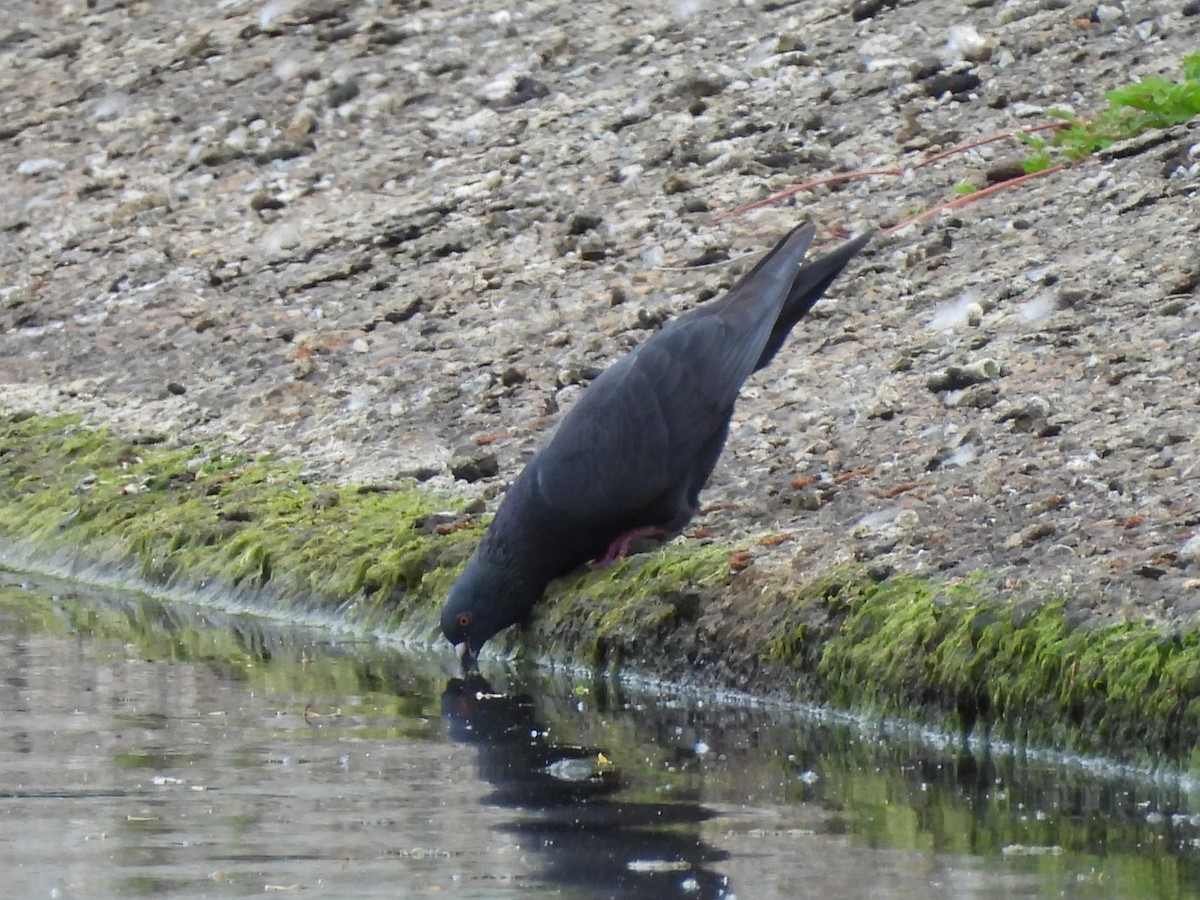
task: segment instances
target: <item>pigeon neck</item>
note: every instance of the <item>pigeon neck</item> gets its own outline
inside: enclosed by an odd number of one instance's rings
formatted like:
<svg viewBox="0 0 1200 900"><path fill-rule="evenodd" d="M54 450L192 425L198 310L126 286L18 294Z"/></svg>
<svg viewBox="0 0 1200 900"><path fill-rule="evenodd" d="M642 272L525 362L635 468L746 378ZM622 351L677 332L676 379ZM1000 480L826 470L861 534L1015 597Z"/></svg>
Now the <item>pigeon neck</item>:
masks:
<svg viewBox="0 0 1200 900"><path fill-rule="evenodd" d="M478 555L485 564L496 571L498 577L502 579L504 592L513 596L532 594L539 598L550 578L545 575L545 553L538 548L533 540L523 540L521 530L498 527L492 524L478 548Z"/></svg>

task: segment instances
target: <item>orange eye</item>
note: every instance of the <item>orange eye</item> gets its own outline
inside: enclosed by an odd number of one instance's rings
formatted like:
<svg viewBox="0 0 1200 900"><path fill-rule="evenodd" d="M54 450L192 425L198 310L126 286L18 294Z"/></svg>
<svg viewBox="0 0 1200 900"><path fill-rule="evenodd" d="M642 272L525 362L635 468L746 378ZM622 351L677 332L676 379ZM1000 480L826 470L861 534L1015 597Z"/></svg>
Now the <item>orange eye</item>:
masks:
<svg viewBox="0 0 1200 900"><path fill-rule="evenodd" d="M457 619L457 623L460 628L466 628L471 624L472 616L468 613L464 612L459 615Z"/></svg>

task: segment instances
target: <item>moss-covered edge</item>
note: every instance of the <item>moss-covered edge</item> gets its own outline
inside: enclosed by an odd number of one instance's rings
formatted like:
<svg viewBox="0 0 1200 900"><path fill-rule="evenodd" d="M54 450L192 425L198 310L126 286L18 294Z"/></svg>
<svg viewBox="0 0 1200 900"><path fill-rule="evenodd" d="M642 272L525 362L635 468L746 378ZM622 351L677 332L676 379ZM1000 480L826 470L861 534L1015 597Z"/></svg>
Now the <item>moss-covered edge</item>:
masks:
<svg viewBox="0 0 1200 900"><path fill-rule="evenodd" d="M500 646L532 648L557 660L609 669L627 668L839 705L848 709L936 723L952 731L982 730L1007 739L1146 762L1170 759L1195 768L1194 746L1200 734L1200 629L1161 629L1141 620L1098 626L1072 620L1063 601L1019 601L990 595L982 583L942 584L931 578L899 576L877 581L858 567L835 571L799 584L780 572L731 571L731 547L685 540L605 569L564 579L538 609L530 628L504 636ZM12 554L85 572L116 571L150 585L294 616L334 616L361 627L435 639L439 602L483 527L464 516L462 502L413 485L337 486L310 482L294 462L215 446L175 446L152 435L128 440L77 419L16 413L0 416L0 536Z"/></svg>

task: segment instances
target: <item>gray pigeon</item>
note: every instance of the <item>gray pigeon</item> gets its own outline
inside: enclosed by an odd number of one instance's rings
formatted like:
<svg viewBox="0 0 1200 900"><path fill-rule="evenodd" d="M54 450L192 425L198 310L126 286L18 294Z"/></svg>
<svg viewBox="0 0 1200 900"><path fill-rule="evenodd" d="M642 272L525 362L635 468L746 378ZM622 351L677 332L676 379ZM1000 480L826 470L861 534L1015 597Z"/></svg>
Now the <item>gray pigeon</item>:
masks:
<svg viewBox="0 0 1200 900"><path fill-rule="evenodd" d="M468 671L483 644L499 631L524 619L551 581L594 559L604 564L624 555L634 538L677 532L695 515L700 493L722 453L737 395L749 375L768 364L793 328L873 234L860 235L822 258L801 266L815 229L806 223L788 234L720 300L707 303L674 320L597 377L565 416L557 430L516 479L444 605L440 626Z"/></svg>

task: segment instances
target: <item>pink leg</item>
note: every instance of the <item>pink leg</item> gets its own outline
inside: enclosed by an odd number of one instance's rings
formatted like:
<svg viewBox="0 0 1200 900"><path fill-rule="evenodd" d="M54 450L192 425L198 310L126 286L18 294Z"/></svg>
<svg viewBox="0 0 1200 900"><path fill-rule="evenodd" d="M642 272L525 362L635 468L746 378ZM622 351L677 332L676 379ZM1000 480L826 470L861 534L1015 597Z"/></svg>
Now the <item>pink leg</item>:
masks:
<svg viewBox="0 0 1200 900"><path fill-rule="evenodd" d="M642 526L626 532L618 536L609 546L604 555L591 564L591 568L596 569L601 569L628 555L631 547L638 540L649 537L660 537L666 534L666 530L658 526Z"/></svg>

